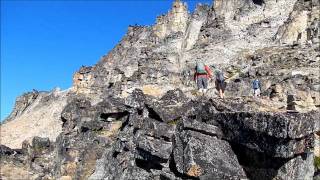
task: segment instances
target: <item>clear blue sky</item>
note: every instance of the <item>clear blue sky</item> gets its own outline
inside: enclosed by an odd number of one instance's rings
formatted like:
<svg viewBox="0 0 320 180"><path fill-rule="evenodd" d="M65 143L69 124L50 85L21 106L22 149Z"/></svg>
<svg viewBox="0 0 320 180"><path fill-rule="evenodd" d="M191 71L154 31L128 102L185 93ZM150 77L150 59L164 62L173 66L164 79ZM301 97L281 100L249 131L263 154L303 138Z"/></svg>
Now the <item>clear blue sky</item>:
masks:
<svg viewBox="0 0 320 180"><path fill-rule="evenodd" d="M77 1L73 0L67 1L51 1L31 0L27 1L9 0L5 1L1 0L1 120L8 116L13 107L16 97L33 89L50 91L55 87L59 87L63 89L69 88L72 83L72 75L79 69L81 65L94 65L98 60L118 43L126 32L128 25L138 24L143 25L151 25L155 23L156 16L166 12L171 8L172 0L143 0L139 1L133 0L124 0L112 1L108 0L92 1ZM211 4L212 0L186 0L189 6L189 10L193 11L197 3L206 3Z"/></svg>

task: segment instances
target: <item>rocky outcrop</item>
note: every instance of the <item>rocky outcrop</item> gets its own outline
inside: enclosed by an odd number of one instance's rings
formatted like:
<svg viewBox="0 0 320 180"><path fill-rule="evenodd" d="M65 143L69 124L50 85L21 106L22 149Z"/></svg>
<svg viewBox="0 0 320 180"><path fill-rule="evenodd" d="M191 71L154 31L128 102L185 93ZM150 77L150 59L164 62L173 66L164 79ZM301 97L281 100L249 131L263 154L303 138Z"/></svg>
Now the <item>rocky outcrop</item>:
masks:
<svg viewBox="0 0 320 180"><path fill-rule="evenodd" d="M75 73L73 77L73 81L74 85L72 90L77 93L80 94L88 94L90 93L90 89L88 88L93 84L89 84L92 83L92 78L93 78L91 73L90 72L92 71L92 67L84 67L83 65L79 71Z"/></svg>
<svg viewBox="0 0 320 180"><path fill-rule="evenodd" d="M319 61L319 27L317 10L320 6L317 1L291 0L215 0L213 5L199 4L193 14L188 14L186 3L176 0L167 14L160 16L154 26L129 26L127 33L115 48L106 55L95 65L81 68L74 76L72 89L66 91L38 92L27 93L19 98L13 111L6 122L1 125L1 170L1 177L12 178L11 169L19 173L18 178L25 179L194 179L311 179L319 174L318 169L314 169L313 158L319 151L318 138L313 134L319 134L320 129L319 114L320 100ZM226 99L218 99L214 83L210 82L208 93L199 95L193 82L193 71L196 61L202 61L223 70L227 76ZM251 98L251 82L255 77L262 81L262 98Z"/></svg>
<svg viewBox="0 0 320 180"><path fill-rule="evenodd" d="M227 81L227 96L236 97L250 95L251 80L256 77L263 80L263 94L269 97L272 102L280 105L276 109L280 108L285 109L287 95L294 95L297 100L297 110L308 111L317 109L319 102L318 74L319 62L318 44L316 41L308 45L307 41L317 36L317 26L314 22L317 18L315 11L320 5L313 1L305 2L301 0L295 1L290 0L246 1L239 0L233 1L215 1L212 7L205 5L198 5L194 12L188 16L185 3L178 1L174 2L171 10L161 18L162 20L151 27L139 26L130 26L126 35L118 45L95 66L88 68L83 68L75 75L73 88L74 90L98 101L109 93L118 97L127 97L136 89L143 89L144 93L160 98L167 91L178 88L182 90L188 97L193 98L191 90L195 88L192 78L195 62L200 60L224 70L230 78ZM303 37L310 37L302 39L300 46L292 46L295 42L284 34L291 33L290 27L295 26L290 24L293 15L304 11L309 17L299 20L304 33ZM209 96L213 97L218 96L214 86L210 84ZM280 39L286 39L287 45L278 43ZM292 35L293 39L297 39L297 35ZM311 20L308 15L312 15Z"/></svg>
<svg viewBox="0 0 320 180"><path fill-rule="evenodd" d="M53 142L62 131L62 123L60 119L61 113L64 107L67 103L68 90L64 91L60 91L59 89L56 89L51 92L41 92L35 91L24 95L18 98L15 106L14 110L9 117L1 126L1 144L5 145L11 148L21 148L23 140L28 140L30 143L34 136L44 137L48 137Z"/></svg>
<svg viewBox="0 0 320 180"><path fill-rule="evenodd" d="M249 63L249 67L245 70L237 65L228 68L228 71L231 77L227 86L227 90L226 92L228 96L248 96L251 92L247 90L250 89L252 79L256 78L260 79L263 85L262 90L263 88L262 94L270 99L274 103L274 107L276 107L276 102L280 103L279 106L286 107L286 102L292 102L296 110L300 112L315 110L319 108L319 91L316 89L319 83L318 58L318 47L309 47L299 48L283 47L281 48L277 47L275 48L266 48L256 51L253 55L248 57L244 62L246 62L246 67ZM291 99L286 98L290 95Z"/></svg>
<svg viewBox="0 0 320 180"><path fill-rule="evenodd" d="M40 94L45 94L40 92L39 92L35 90L32 92L26 93L17 98L16 102L15 103L14 107L11 113L4 121L5 122L12 120L16 117L20 115L36 100Z"/></svg>
<svg viewBox="0 0 320 180"><path fill-rule="evenodd" d="M157 17L157 19L156 23L153 28L153 30L155 34L158 38L162 39L169 35L173 33L181 32L185 32L187 25L189 16L187 7L186 3L182 2L179 0L175 0L172 6L172 10L168 12L168 14Z"/></svg>
<svg viewBox="0 0 320 180"><path fill-rule="evenodd" d="M66 107L62 113L63 131L54 143L45 138L34 138L31 145L26 141L18 154L3 145L1 151L8 158L3 160L3 164L13 164L20 161L21 167L28 167L34 176L52 178L91 179L196 179L239 179L244 178L257 179L262 177L266 179L278 178L295 179L299 178L311 179L314 173L313 161L314 138L312 134L320 130L315 125L318 120L319 112L312 112L305 114L243 112L243 106L234 106L233 111L227 110L231 104L215 99L209 101L202 99L196 101L190 100L180 90L170 91L159 101L136 90L132 95L123 100L110 97L93 106L85 97L73 99Z"/></svg>
<svg viewBox="0 0 320 180"><path fill-rule="evenodd" d="M319 13L319 2L315 1L297 1L295 5L294 9L286 23L279 29L277 35L281 43L306 43L307 41L310 43L315 43L319 42L319 27L320 29L319 21L320 17Z"/></svg>
<svg viewBox="0 0 320 180"><path fill-rule="evenodd" d="M320 132L317 133L319 134L315 134L315 156L320 157Z"/></svg>
<svg viewBox="0 0 320 180"><path fill-rule="evenodd" d="M1 162L1 178L6 179L40 179L38 178L46 179L50 178L50 173L52 173L54 165L52 160L54 156L53 151L54 146L53 145L48 138L34 137L31 143L24 141L21 149L11 149L5 146L1 145L0 147L1 159L0 164Z"/></svg>

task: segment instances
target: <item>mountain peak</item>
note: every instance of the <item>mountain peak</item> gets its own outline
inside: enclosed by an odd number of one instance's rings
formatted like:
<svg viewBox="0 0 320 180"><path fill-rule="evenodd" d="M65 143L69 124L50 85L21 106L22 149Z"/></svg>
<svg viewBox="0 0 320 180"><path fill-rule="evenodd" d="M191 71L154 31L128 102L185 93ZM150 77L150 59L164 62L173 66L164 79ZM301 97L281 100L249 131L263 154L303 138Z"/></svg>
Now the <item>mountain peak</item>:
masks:
<svg viewBox="0 0 320 180"><path fill-rule="evenodd" d="M1 170L1 175L10 178L10 169L20 170L26 174L32 174L32 178L63 179L194 179L273 179L311 179L320 173L313 165L314 155L319 156L319 118L320 106L319 37L320 28L318 20L320 5L318 1L290 0L215 0L213 5L198 5L195 11L190 15L184 2L176 0L167 14L158 17L154 26L129 26L128 31L119 43L95 65L89 67L83 66L74 74L72 87L68 91L38 92L28 93L17 99L16 107L10 116L11 120L1 125L1 140L0 152L5 161L1 161L1 166L8 171ZM214 72L211 80L206 73L196 73L196 61L203 61L205 72ZM259 79L261 96L254 96L257 91L252 85L255 79ZM217 70L223 73L222 82ZM208 84L205 92L201 86Z"/></svg>
<svg viewBox="0 0 320 180"><path fill-rule="evenodd" d="M155 34L161 39L172 33L179 32L184 32L187 26L188 17L189 17L187 5L179 0L175 0L172 5L172 9L166 14L158 17L156 23L153 28Z"/></svg>

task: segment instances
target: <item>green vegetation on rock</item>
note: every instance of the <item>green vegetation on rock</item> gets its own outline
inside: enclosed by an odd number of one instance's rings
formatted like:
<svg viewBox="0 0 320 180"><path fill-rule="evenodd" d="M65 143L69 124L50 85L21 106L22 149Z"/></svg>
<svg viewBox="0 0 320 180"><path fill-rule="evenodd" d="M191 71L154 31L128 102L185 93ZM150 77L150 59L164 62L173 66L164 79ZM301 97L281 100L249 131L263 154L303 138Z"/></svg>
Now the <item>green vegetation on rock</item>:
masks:
<svg viewBox="0 0 320 180"><path fill-rule="evenodd" d="M319 172L320 168L320 157L315 156L314 161L314 165L317 171L318 170Z"/></svg>

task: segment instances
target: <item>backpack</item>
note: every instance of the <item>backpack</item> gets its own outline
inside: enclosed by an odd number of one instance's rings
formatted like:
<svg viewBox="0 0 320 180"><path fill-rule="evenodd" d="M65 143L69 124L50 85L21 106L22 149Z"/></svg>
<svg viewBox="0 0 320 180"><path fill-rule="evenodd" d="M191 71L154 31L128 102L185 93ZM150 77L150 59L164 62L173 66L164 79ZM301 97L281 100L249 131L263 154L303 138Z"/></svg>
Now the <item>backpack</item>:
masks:
<svg viewBox="0 0 320 180"><path fill-rule="evenodd" d="M259 89L260 87L260 81L258 80L254 80L253 83L253 89Z"/></svg>
<svg viewBox="0 0 320 180"><path fill-rule="evenodd" d="M196 72L199 74L207 74L207 72L205 68L205 64L201 62L197 62L196 68Z"/></svg>
<svg viewBox="0 0 320 180"><path fill-rule="evenodd" d="M225 81L224 80L224 76L222 71L217 71L216 74L216 79L221 82Z"/></svg>

